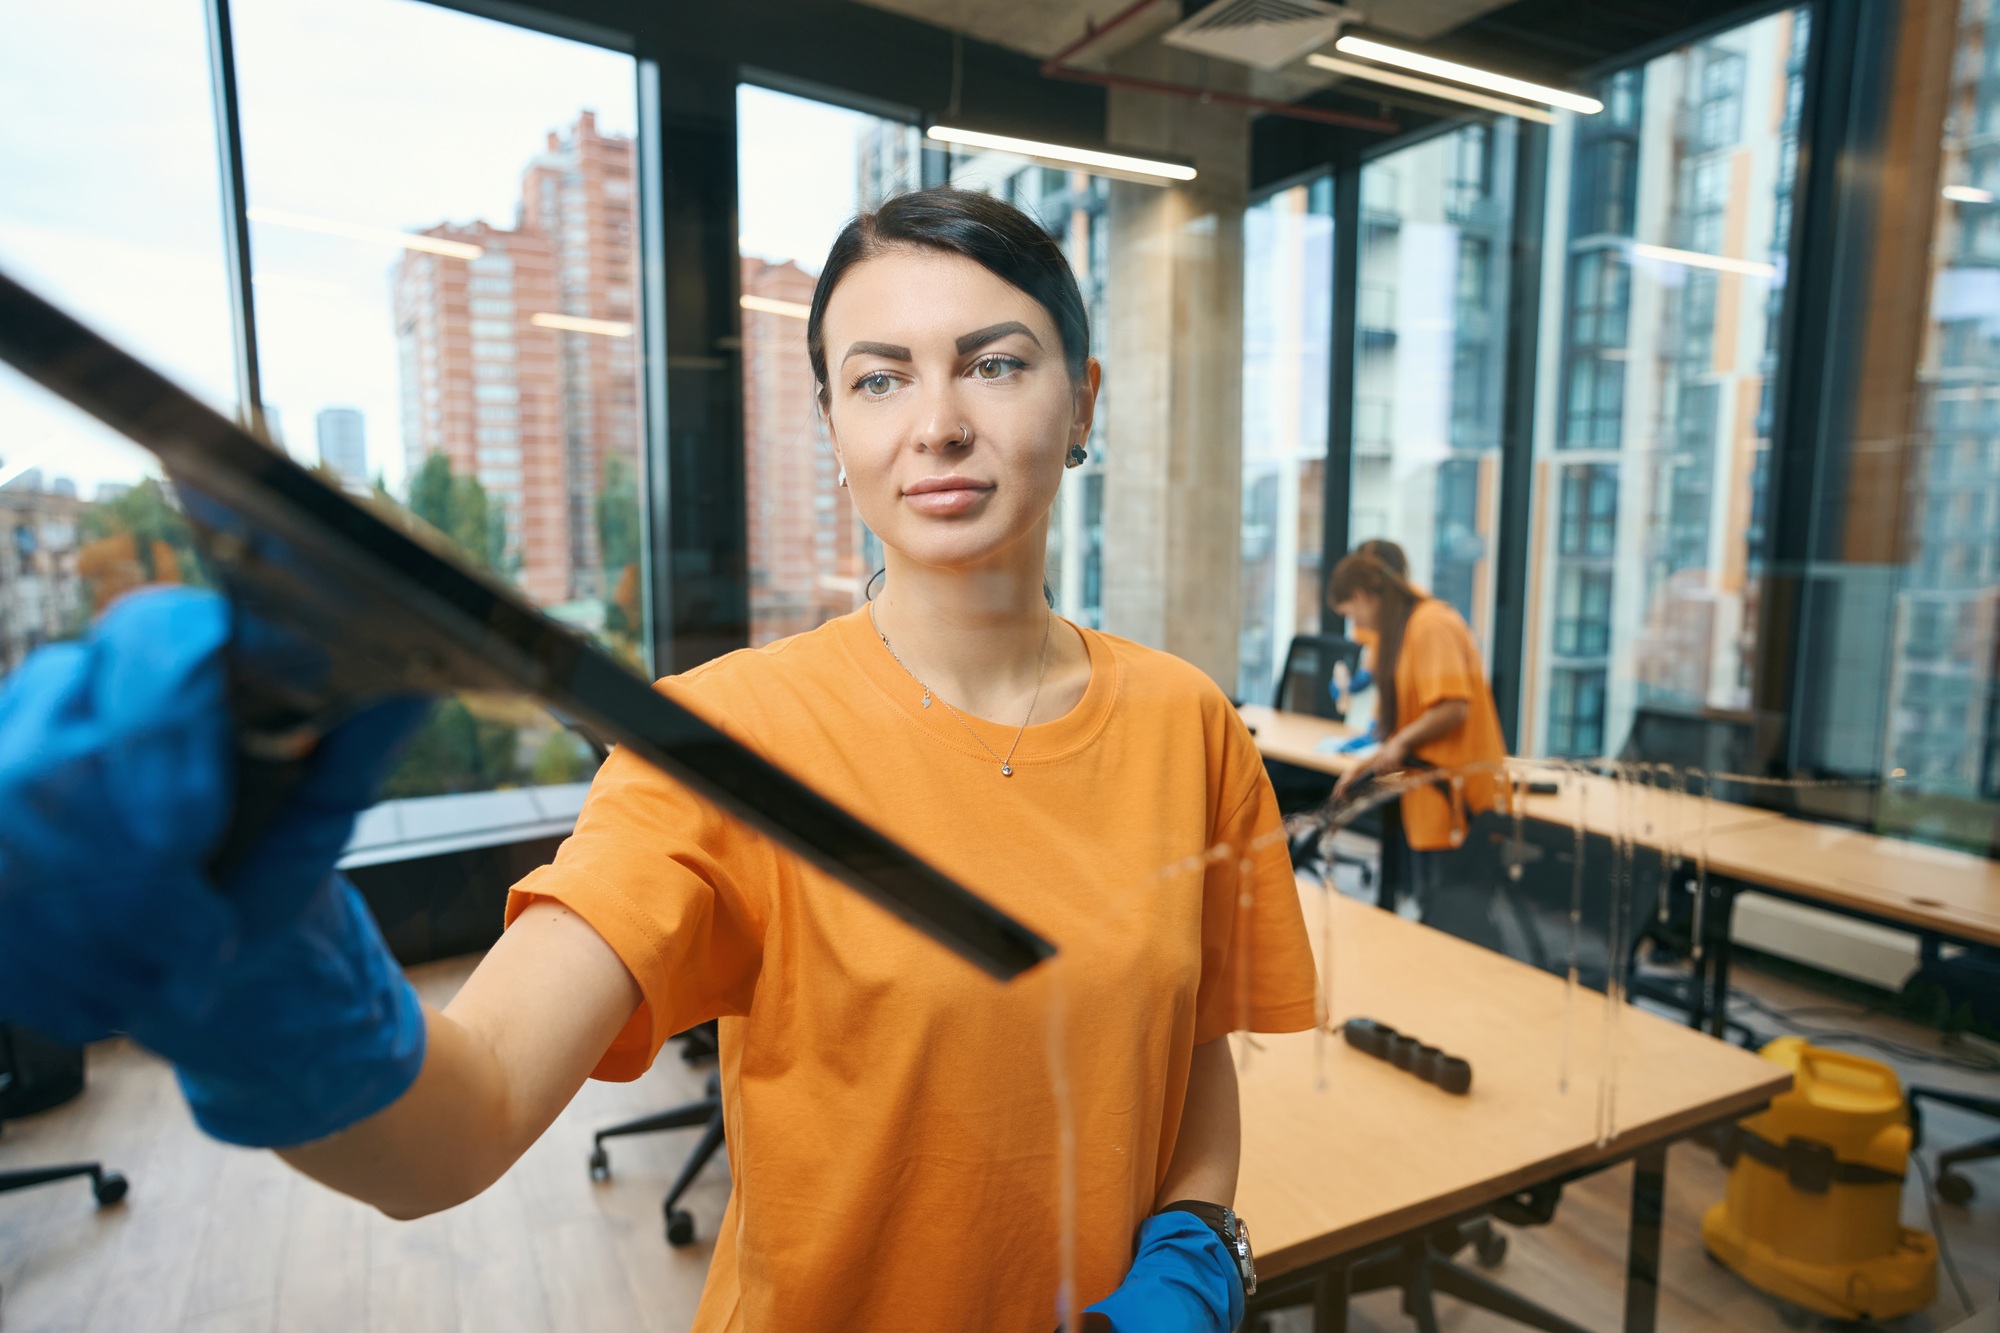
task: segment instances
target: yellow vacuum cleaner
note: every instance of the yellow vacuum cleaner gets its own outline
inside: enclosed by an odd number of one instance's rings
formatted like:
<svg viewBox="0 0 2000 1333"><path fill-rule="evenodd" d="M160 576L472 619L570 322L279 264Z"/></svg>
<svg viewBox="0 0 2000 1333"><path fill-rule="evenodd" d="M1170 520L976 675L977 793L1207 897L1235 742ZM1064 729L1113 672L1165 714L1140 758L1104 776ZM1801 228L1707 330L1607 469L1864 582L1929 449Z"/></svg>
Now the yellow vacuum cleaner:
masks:
<svg viewBox="0 0 2000 1333"><path fill-rule="evenodd" d="M1935 1298L1937 1250L1932 1235L1900 1225L1902 1190L1911 1144L1907 1110L1896 1073L1876 1061L1808 1045L1801 1037L1782 1037L1764 1046L1761 1056L1793 1071L1793 1088L1727 1132L1722 1155L1730 1170L1725 1199L1708 1210L1702 1222L1707 1251L1751 1284L1779 1298L1818 1313L1848 1320L1892 1318L1922 1308Z"/></svg>

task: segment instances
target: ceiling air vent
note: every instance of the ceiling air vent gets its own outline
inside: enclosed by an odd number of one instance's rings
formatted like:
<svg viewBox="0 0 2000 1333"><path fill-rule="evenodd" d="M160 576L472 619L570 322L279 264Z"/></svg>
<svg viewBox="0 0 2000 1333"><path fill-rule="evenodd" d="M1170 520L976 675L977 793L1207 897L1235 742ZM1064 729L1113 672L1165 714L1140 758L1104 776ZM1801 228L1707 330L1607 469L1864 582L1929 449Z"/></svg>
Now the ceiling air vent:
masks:
<svg viewBox="0 0 2000 1333"><path fill-rule="evenodd" d="M1319 0L1216 0L1162 35L1161 40L1174 47L1268 71L1278 69L1333 40L1344 23L1360 19L1359 11Z"/></svg>

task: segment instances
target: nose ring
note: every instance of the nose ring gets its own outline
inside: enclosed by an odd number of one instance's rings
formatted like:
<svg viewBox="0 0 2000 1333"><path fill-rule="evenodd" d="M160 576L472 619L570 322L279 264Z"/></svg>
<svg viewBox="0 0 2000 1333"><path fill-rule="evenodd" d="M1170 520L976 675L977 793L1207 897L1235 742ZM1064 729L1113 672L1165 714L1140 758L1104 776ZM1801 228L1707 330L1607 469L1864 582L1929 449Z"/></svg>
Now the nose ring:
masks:
<svg viewBox="0 0 2000 1333"><path fill-rule="evenodd" d="M969 440L969 426L965 423L961 423L961 437L956 443L962 446L966 444Z"/></svg>

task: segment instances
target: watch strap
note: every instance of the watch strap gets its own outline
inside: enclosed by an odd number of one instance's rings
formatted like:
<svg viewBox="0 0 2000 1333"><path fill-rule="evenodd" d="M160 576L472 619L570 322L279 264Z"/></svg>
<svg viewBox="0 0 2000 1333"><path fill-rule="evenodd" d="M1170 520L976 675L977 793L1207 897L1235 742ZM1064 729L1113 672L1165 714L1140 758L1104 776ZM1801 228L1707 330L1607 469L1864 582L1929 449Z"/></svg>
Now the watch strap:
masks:
<svg viewBox="0 0 2000 1333"><path fill-rule="evenodd" d="M1247 1235L1239 1216L1225 1206L1201 1200L1179 1200L1161 1207L1159 1213L1178 1211L1189 1213L1204 1223L1217 1235L1232 1263L1236 1265L1247 1296L1256 1292L1255 1266Z"/></svg>

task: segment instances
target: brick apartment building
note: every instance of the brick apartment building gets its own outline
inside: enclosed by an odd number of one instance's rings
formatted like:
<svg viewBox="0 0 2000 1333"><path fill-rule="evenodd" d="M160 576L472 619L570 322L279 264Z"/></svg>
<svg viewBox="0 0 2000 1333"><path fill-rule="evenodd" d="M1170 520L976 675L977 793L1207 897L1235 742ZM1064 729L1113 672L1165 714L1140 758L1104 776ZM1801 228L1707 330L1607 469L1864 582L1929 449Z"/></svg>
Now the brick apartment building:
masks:
<svg viewBox="0 0 2000 1333"><path fill-rule="evenodd" d="M393 270L403 432L410 474L432 453L444 453L456 474L474 476L507 520L508 552L519 584L534 601L547 606L604 595L609 581L600 567L595 506L606 460L615 453L636 460L640 428L637 390L633 148L630 138L600 134L593 113L585 110L565 132L550 132L544 149L527 163L515 227L504 230L485 221L429 228L426 234L478 246L482 253L471 260L411 251ZM602 321L600 332L551 327L536 317Z"/></svg>
<svg viewBox="0 0 2000 1333"><path fill-rule="evenodd" d="M814 407L812 378L805 347L805 320L794 315L747 307L742 312L745 390L746 490L749 524L752 642L757 645L810 629L855 607L868 571L862 570L860 526L846 491L838 485L838 468L827 433ZM740 277L744 296L795 306L800 315L812 299L816 278L789 261L777 265L745 255Z"/></svg>

